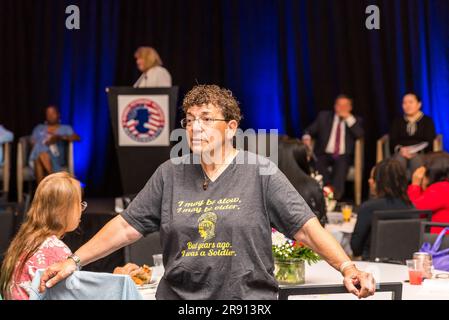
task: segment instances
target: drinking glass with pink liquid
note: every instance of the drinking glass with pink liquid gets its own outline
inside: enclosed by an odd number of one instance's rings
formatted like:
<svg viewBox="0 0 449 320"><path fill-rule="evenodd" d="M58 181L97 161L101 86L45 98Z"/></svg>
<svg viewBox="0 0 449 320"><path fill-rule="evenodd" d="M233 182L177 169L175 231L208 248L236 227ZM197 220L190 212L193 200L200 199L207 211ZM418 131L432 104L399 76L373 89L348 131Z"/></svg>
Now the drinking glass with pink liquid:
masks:
<svg viewBox="0 0 449 320"><path fill-rule="evenodd" d="M407 265L409 274L409 280L411 285L421 285L423 280L424 270L423 262L420 260L414 259L412 260L406 260Z"/></svg>

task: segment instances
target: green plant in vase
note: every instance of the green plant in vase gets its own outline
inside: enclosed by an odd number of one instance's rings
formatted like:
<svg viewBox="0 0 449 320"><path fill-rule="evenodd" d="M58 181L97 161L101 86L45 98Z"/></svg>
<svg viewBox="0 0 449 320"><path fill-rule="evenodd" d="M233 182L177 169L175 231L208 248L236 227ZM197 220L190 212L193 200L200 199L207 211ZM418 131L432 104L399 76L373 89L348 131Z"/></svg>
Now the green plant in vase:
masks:
<svg viewBox="0 0 449 320"><path fill-rule="evenodd" d="M303 284L305 281L305 261L310 265L317 262L321 259L313 250L295 241L289 240L275 230L273 232L273 239L272 251L275 264L275 268L274 275L279 284L288 285Z"/></svg>

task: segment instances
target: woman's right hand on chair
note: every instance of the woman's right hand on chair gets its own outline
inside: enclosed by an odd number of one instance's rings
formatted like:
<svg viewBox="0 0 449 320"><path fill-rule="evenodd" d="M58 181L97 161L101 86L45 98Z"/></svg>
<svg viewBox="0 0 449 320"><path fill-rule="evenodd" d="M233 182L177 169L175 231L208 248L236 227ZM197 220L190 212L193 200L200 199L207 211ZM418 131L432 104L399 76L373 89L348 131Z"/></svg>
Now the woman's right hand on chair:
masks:
<svg viewBox="0 0 449 320"><path fill-rule="evenodd" d="M67 259L62 262L56 263L47 268L43 274L41 278L39 289L40 293L45 292L46 288L50 288L71 275L77 268L75 262L71 259Z"/></svg>

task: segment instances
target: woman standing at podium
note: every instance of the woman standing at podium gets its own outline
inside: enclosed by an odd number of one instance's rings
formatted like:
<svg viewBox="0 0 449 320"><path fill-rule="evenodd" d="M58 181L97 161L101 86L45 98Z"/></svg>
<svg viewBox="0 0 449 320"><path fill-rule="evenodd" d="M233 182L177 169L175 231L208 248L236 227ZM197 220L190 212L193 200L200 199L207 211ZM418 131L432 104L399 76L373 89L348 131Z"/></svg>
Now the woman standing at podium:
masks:
<svg viewBox="0 0 449 320"><path fill-rule="evenodd" d="M171 76L167 69L162 66L162 61L158 53L154 48L150 47L139 47L135 53L136 64L139 71L143 73L136 82L133 87L136 88L159 87L172 87L172 81Z"/></svg>

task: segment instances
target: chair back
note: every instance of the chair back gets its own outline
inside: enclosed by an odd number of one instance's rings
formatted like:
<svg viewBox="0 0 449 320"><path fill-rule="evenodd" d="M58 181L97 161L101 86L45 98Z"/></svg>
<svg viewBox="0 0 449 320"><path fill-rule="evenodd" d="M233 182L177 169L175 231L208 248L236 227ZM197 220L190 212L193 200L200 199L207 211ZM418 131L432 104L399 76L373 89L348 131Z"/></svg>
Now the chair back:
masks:
<svg viewBox="0 0 449 320"><path fill-rule="evenodd" d="M65 279L61 281L51 288L47 289L44 293L39 293L39 289L40 282L44 269L38 269L33 279L29 288L30 296L30 300L142 300L143 298L138 289L129 275L82 271L76 271Z"/></svg>
<svg viewBox="0 0 449 320"><path fill-rule="evenodd" d="M24 136L19 138L17 146L16 169L17 197L17 201L21 204L23 200L23 196L24 182L26 181L30 184L29 189L30 194L31 192L31 183L35 180L34 173L32 169L28 167L28 160L32 147L31 140L31 136Z"/></svg>
<svg viewBox="0 0 449 320"><path fill-rule="evenodd" d="M364 164L364 137L356 140L355 144L354 161L354 175L353 179L354 183L354 200L356 205L360 205L362 201L363 176Z"/></svg>
<svg viewBox="0 0 449 320"><path fill-rule="evenodd" d="M424 211L413 209L408 210L397 210L377 211L373 212L370 250L370 259L373 261L382 261L387 262L402 263L407 259L411 258L415 252L419 249L421 221L426 219L430 222L432 211Z"/></svg>
<svg viewBox="0 0 449 320"><path fill-rule="evenodd" d="M26 217L31 204L31 194L29 193L24 193L23 196L23 201L19 203L16 204L16 224L15 229L17 230L24 221Z"/></svg>
<svg viewBox="0 0 449 320"><path fill-rule="evenodd" d="M7 199L9 191L10 180L11 160L11 143L3 143L0 147L4 148L3 149L3 162L1 166L0 165L1 169L0 177L3 182L2 191L5 200Z"/></svg>
<svg viewBox="0 0 449 320"><path fill-rule="evenodd" d="M376 164L387 158L391 157L390 145L390 141L388 133L377 140L376 160ZM444 135L441 134L437 135L433 142L432 148L434 152L441 151L443 150L443 136Z"/></svg>
<svg viewBox="0 0 449 320"><path fill-rule="evenodd" d="M423 221L422 223L421 221L420 236L420 246L422 246L422 244L426 242L432 244L434 243L439 234L430 233L430 229L433 227L439 227L444 228L449 227L449 223L443 223L431 222ZM440 247L439 250L441 250L449 248L449 238L448 234L446 234L443 239Z"/></svg>
<svg viewBox="0 0 449 320"><path fill-rule="evenodd" d="M17 155L17 161L19 165L19 160L20 162L21 168L25 167L28 163L28 159L32 148L31 137L32 136L24 136L19 138L18 144Z"/></svg>
<svg viewBox="0 0 449 320"><path fill-rule="evenodd" d="M9 246L14 234L14 228L15 216L13 210L7 209L2 206L0 209L0 263L2 262L5 254Z"/></svg>
<svg viewBox="0 0 449 320"><path fill-rule="evenodd" d="M442 151L443 149L443 136L444 135L440 134L434 139L433 146L433 151L435 152Z"/></svg>
<svg viewBox="0 0 449 320"><path fill-rule="evenodd" d="M289 296L302 295L319 295L342 294L349 294L345 286L341 284L332 284L330 285L309 285L287 286L280 286L279 291L278 300L288 300ZM402 300L402 282L386 282L384 283L378 283L376 288L376 292L392 292L391 299L394 300Z"/></svg>
<svg viewBox="0 0 449 320"><path fill-rule="evenodd" d="M380 162L384 159L388 158L391 156L390 147L390 142L389 135L387 134L378 139L377 142L376 159L376 163Z"/></svg>
<svg viewBox="0 0 449 320"><path fill-rule="evenodd" d="M154 265L153 255L158 254L162 254L162 248L160 242L160 232L156 232L150 234L134 243L125 247L125 263L133 263L139 265L147 264L148 265Z"/></svg>

